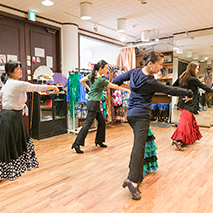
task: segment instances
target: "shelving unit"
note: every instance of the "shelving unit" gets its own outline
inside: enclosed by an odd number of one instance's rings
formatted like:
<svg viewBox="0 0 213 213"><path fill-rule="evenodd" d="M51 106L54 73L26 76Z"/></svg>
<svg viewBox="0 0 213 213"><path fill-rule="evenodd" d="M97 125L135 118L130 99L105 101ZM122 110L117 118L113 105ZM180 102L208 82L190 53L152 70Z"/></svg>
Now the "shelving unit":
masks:
<svg viewBox="0 0 213 213"><path fill-rule="evenodd" d="M41 95L38 93L34 93L33 115L32 128L32 137L39 140L45 138L65 133L67 133L67 111L66 94L59 94L59 97L55 94Z"/></svg>
<svg viewBox="0 0 213 213"><path fill-rule="evenodd" d="M172 79L174 79L170 76L172 76L173 68L173 51L161 51L162 55L163 53L165 57L165 61L166 61L163 66L164 68L165 73L165 77L160 77L156 79L162 82L162 83L172 85ZM171 103L171 97L165 94L161 93L156 93L153 98L152 101L152 103L158 104L159 103ZM143 68L144 66L140 64L143 63L143 58L144 54L140 54L136 55L136 68ZM170 71L171 73L168 72ZM170 69L172 70L169 70Z"/></svg>

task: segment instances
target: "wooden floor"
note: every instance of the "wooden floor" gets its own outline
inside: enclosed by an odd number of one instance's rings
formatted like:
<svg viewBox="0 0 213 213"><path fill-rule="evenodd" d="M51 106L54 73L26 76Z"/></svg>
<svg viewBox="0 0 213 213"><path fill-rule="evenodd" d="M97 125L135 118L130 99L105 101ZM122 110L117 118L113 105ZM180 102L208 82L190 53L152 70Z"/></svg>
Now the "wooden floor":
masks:
<svg viewBox="0 0 213 213"><path fill-rule="evenodd" d="M69 148L76 136L71 134L66 134L38 141L34 140L37 156L40 163L40 167L27 172L14 181L4 180L0 181L0 213L36 213L40 212L45 213L154 213L213 213L213 207L213 129L207 128L201 128L201 132L204 136L201 140L193 145L186 147L184 152L177 151L171 144L170 138L176 127L163 128L159 127L152 127L156 137L155 141L158 147L159 169L155 174L150 174L146 176L140 188L142 192L142 199L138 201L132 200L126 187L124 190L121 186L128 173L128 168L129 156L131 151L133 138L132 131L128 124L124 123L122 124L111 124L107 126L107 140L108 148L104 149L94 146L94 142L95 132L90 132L86 140L86 146L81 149L85 151L84 155L79 155Z"/></svg>
<svg viewBox="0 0 213 213"><path fill-rule="evenodd" d="M201 111L196 115L195 115L197 122L198 126L203 127L211 128L209 127L213 126L213 108L211 107L212 108L208 108L207 111ZM181 114L181 111L179 110L173 110L172 113L172 122L178 122Z"/></svg>

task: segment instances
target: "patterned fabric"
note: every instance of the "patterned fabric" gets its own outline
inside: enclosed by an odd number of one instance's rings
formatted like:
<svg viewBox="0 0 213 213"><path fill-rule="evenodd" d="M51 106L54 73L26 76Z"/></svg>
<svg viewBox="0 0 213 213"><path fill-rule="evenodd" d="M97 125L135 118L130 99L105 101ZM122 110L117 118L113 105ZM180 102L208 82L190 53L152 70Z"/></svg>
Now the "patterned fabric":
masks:
<svg viewBox="0 0 213 213"><path fill-rule="evenodd" d="M154 141L155 137L154 136L154 131L153 133L149 127L148 137L147 135L147 141L145 145L145 155L144 153L145 165L143 167L143 177L147 174L153 171L157 171L158 167L157 156L156 151L155 151L157 148Z"/></svg>
<svg viewBox="0 0 213 213"><path fill-rule="evenodd" d="M128 105L129 96L128 92L126 92L122 91L121 96L122 94L122 107L123 109L127 109Z"/></svg>
<svg viewBox="0 0 213 213"><path fill-rule="evenodd" d="M39 167L39 164L34 152L34 147L33 143L31 139L29 139L26 145L27 145L27 149L23 154L19 156L19 158L12 160L9 163L3 162L0 160L0 180L7 178L10 180L15 180L15 178L17 178L21 176L21 173L23 173L27 171L27 170L31 170L34 167Z"/></svg>
<svg viewBox="0 0 213 213"><path fill-rule="evenodd" d="M121 91L119 90L115 90L112 94L112 98L114 106L122 105L122 100Z"/></svg>
<svg viewBox="0 0 213 213"><path fill-rule="evenodd" d="M79 119L83 119L86 118L87 114L86 104L81 104L83 103L79 104L75 107L75 117Z"/></svg>

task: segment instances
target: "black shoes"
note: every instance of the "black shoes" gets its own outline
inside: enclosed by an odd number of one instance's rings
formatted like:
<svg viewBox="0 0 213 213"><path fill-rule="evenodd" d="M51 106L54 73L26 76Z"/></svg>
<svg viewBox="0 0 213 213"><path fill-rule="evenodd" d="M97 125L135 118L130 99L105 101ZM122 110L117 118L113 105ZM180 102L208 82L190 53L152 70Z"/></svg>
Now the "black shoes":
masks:
<svg viewBox="0 0 213 213"><path fill-rule="evenodd" d="M102 143L104 142L95 142L96 147L98 145L103 148L106 148L108 146Z"/></svg>
<svg viewBox="0 0 213 213"><path fill-rule="evenodd" d="M80 149L80 145L73 143L72 147L70 148L73 149L74 148L76 152L76 153L80 154L85 153L81 150Z"/></svg>
<svg viewBox="0 0 213 213"><path fill-rule="evenodd" d="M185 149L181 148L181 144L180 144L175 140L172 141L172 147L174 144L179 151L185 151L183 150Z"/></svg>
<svg viewBox="0 0 213 213"><path fill-rule="evenodd" d="M137 195L137 192L141 193L139 189L133 186L130 180L128 179L126 179L123 184L124 185L122 185L124 189L127 185L132 196L132 199L139 200L141 199L141 197L138 193Z"/></svg>

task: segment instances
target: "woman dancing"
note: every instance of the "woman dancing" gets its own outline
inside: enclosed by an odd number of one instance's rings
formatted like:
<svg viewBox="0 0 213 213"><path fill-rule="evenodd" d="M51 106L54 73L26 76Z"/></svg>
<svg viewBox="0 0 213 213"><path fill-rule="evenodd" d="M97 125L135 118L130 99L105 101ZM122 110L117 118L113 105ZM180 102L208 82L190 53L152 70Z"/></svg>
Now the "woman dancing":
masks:
<svg viewBox="0 0 213 213"><path fill-rule="evenodd" d="M180 96L187 96L184 98L187 102L193 94L191 90L184 89L176 87L172 87L168 86L153 78L150 74L158 73L162 69L164 61L164 55L156 51L152 51L144 56L145 66L144 68L138 68L132 69L127 72L116 77L113 81L113 83L120 85L124 82L129 80L130 81L129 85L131 90L131 94L129 100L127 111L127 118L129 123L133 130L134 136L134 140L129 167L130 170L127 179L123 182L123 187L129 186L128 187L131 193L133 199L139 200L142 197L138 194L139 190L136 186L142 182L143 178L143 169L144 161L145 145L149 129L150 120L151 112L151 107L152 99L156 91L171 95Z"/></svg>
<svg viewBox="0 0 213 213"><path fill-rule="evenodd" d="M213 92L213 89L209 88L208 86L204 84L197 78L197 74L200 66L194 63L189 63L186 70L180 76L175 82L172 86L177 86L181 88L190 89L192 90L194 94L192 100L188 102L183 101L181 96L180 98L179 98L177 106L178 106L181 112L181 113L179 121L177 128L173 134L171 138L172 140L173 138L172 145L176 145L176 146L179 151L183 151L182 145L186 145L191 144L195 142L201 138L202 136L199 130L194 114L197 114L197 108L198 102L197 98L198 88L200 88L206 91L207 92Z"/></svg>
<svg viewBox="0 0 213 213"><path fill-rule="evenodd" d="M39 166L34 150L34 146L32 141L24 125L22 114L26 111L27 107L25 103L27 101L27 97L26 92L36 92L50 90L54 90L54 92L58 94L60 92L56 86L42 85L32 84L28 82L17 80L22 77L21 63L17 61L10 61L5 64L5 73L1 77L2 82L5 83L0 91L0 99L2 99L2 109L0 112L0 180L7 178L10 180L14 180L15 178L20 177L22 173L33 168Z"/></svg>

